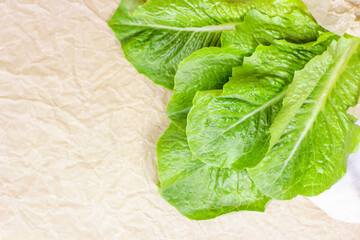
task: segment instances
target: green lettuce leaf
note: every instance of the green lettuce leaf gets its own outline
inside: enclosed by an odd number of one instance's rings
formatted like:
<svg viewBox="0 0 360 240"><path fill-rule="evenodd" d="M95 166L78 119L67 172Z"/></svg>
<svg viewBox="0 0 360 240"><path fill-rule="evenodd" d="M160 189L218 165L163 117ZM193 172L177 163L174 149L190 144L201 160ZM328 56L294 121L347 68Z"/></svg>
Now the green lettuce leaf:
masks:
<svg viewBox="0 0 360 240"><path fill-rule="evenodd" d="M288 125L294 117L300 108L318 84L321 78L325 73L329 67L333 64L334 58L338 58L340 56L334 56L335 51L338 44L334 41L331 45L329 50L325 52L321 55L315 57L309 61L306 65L304 69L296 72L293 81L290 85L290 87L286 93L281 110L278 114L275 121L270 128L271 138L270 145L270 149L275 145L280 138L283 133Z"/></svg>
<svg viewBox="0 0 360 240"><path fill-rule="evenodd" d="M298 195L311 196L317 195L329 188L345 174L348 156L355 150L360 133L360 128L353 122L357 120L346 112L349 107L356 105L359 97L360 85L360 39L343 37L338 42L333 44L321 57L313 59L298 75L297 81L289 87L288 94L284 100L284 106L283 110L276 119L272 127L272 145L265 157L255 168L249 170L249 174L259 188L266 194L277 199L290 199Z"/></svg>
<svg viewBox="0 0 360 240"><path fill-rule="evenodd" d="M278 14L274 16L263 14L258 11L254 10L249 11L245 18L243 23L236 25L234 31L225 31L222 35L221 39L222 47L234 47L246 50L250 49L254 49L260 44L270 44L275 39L284 39L289 42L296 43L304 43L314 41L320 36L319 32L324 30L314 21L312 17L304 13L302 10L295 8L290 12L283 14Z"/></svg>
<svg viewBox="0 0 360 240"><path fill-rule="evenodd" d="M185 131L174 124L171 124L160 139L157 146L158 158L158 171L160 182L159 192L163 198L176 208L182 214L191 219L201 220L213 218L226 213L243 210L254 211L264 211L267 203L270 199L259 191L248 176L246 170L240 171L232 169L226 169L218 168L207 165L193 157L187 143Z"/></svg>
<svg viewBox="0 0 360 240"><path fill-rule="evenodd" d="M316 40L320 36L321 27L309 16L298 9L295 9L288 13L271 17L263 14L256 10L250 10L247 14L242 24L236 25L236 30L223 32L222 37L222 45L227 47L218 48L214 47L206 48L196 51L180 63L178 70L175 76L175 82L174 93L167 106L167 116L175 123L182 126L186 126L186 117L191 108L193 99L197 91L201 91L215 89L221 89L231 76L233 67L241 66L242 62L244 56L250 56L259 44L263 44L268 45L276 39L287 39L287 41L298 43L304 43Z"/></svg>
<svg viewBox="0 0 360 240"><path fill-rule="evenodd" d="M139 72L147 76L156 83L162 85L167 88L172 89L174 84L174 76L177 70L178 64L192 53L204 47L217 46L221 46L221 35L223 31L234 30L235 25L242 22L247 12L251 9L257 9L261 12L272 15L289 12L294 7L305 9L303 3L299 0L259 0L241 1L197 0L190 1L184 0L150 0L136 8L142 1L123 0L112 18L109 22L109 26L112 28L121 44L126 57Z"/></svg>
<svg viewBox="0 0 360 240"><path fill-rule="evenodd" d="M228 80L231 75L233 66L234 67L243 65L242 64L245 53L240 50L231 48L220 48L213 47L209 48L205 48L197 51L180 63L178 71L175 77L175 85L173 95L167 106L167 114L168 118L178 125L182 127L186 126L187 115L192 106L192 101L197 91L215 89L221 89Z"/></svg>
<svg viewBox="0 0 360 240"><path fill-rule="evenodd" d="M194 105L188 116L187 127L187 135L190 148L194 156L208 164L216 167L241 169L256 166L266 153L270 142L270 134L269 129L275 117L281 108L282 100L286 93L287 87L293 79L295 71L303 68L312 58L323 53L331 42L336 36L329 33L321 36L317 42L302 44L289 43L285 41L276 41L270 46L259 46L252 56L244 59L244 64L240 67L234 68L233 76L228 83L224 85L223 91L220 95L218 90L214 95L210 92L199 92L194 99Z"/></svg>

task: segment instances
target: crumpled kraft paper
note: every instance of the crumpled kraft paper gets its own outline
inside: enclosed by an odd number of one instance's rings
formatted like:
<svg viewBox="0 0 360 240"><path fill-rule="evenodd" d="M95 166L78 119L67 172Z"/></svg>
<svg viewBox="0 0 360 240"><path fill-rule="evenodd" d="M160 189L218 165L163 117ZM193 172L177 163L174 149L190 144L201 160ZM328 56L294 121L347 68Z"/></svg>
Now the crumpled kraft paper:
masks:
<svg viewBox="0 0 360 240"><path fill-rule="evenodd" d="M166 104L171 93L137 73L125 59L118 42L106 23L119 4L119 0L0 0L0 240L84 239L91 240L107 239L191 239L306 239L329 240L336 239L357 240L360 235L360 224L345 223L332 219L306 198L300 197L290 201L272 201L265 213L243 212L226 215L209 221L191 221L181 215L157 194L156 150L156 142L169 123L165 115Z"/></svg>
<svg viewBox="0 0 360 240"><path fill-rule="evenodd" d="M314 17L321 26L328 30L340 35L342 35L346 33L355 36L360 37L360 0L302 0L307 6Z"/></svg>

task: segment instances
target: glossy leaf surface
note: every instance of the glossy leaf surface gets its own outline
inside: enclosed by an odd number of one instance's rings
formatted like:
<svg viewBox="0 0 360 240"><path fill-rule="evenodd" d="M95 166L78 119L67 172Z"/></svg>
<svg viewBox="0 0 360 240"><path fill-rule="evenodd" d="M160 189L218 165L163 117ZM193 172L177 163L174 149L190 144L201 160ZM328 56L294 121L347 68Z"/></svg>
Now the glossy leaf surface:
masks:
<svg viewBox="0 0 360 240"><path fill-rule="evenodd" d="M305 67L299 75L314 75L314 78L301 78L289 88L289 94L285 97L284 112L276 118L272 130L275 144L269 151L263 160L254 168L249 170L251 176L259 188L272 197L278 199L290 199L298 195L313 196L318 194L329 188L345 174L347 159L350 153L355 151L359 142L360 128L354 123L356 119L345 112L348 108L357 104L360 88L360 39L343 37L332 45L322 57L314 59L312 63ZM306 91L302 91L304 84L312 90L310 94ZM288 98L296 98L301 104L296 104ZM291 115L290 122L286 117L287 113ZM302 98L302 94L309 96ZM286 123L284 129L282 121ZM288 111L289 108L296 111Z"/></svg>
<svg viewBox="0 0 360 240"><path fill-rule="evenodd" d="M188 117L187 134L190 148L196 157L208 164L219 167L242 169L246 167L254 167L264 156L269 146L270 134L269 129L282 104L282 100L286 93L287 86L293 79L295 71L301 69L314 57L324 52L331 41L335 36L331 34L324 34L317 42L305 44L295 44L284 41L276 41L270 46L259 46L252 56L244 59L244 64L240 67L234 68L233 75L229 83L225 84L223 91L218 97L210 92L198 93L194 101L194 106L191 110Z"/></svg>
<svg viewBox="0 0 360 240"><path fill-rule="evenodd" d="M213 218L226 213L243 210L254 211L264 211L267 203L270 199L261 193L256 187L249 177L245 170L241 171L230 169L224 169L210 166L200 161L193 157L187 143L185 131L174 124L171 124L160 139L157 146L158 158L158 168L160 183L159 191L166 201L178 209L180 213L191 219L201 220Z"/></svg>

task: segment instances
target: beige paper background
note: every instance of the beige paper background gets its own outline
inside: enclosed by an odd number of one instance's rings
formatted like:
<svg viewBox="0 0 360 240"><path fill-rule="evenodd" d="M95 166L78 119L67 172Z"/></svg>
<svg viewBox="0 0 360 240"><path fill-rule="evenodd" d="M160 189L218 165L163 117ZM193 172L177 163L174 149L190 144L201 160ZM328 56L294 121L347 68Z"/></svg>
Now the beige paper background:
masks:
<svg viewBox="0 0 360 240"><path fill-rule="evenodd" d="M157 194L156 156L155 149L157 140L169 124L164 112L171 93L138 74L124 58L119 44L106 23L118 5L119 0L0 0L0 239L37 239L197 239L296 239L360 240L360 224L343 223L330 218L306 199L301 197L285 202L273 201L265 213L244 212L226 215L213 220L197 222L186 219Z"/></svg>
<svg viewBox="0 0 360 240"><path fill-rule="evenodd" d="M346 33L355 36L360 37L360 0L302 0L307 6L314 17L320 25L324 27L324 28L337 34L342 35Z"/></svg>

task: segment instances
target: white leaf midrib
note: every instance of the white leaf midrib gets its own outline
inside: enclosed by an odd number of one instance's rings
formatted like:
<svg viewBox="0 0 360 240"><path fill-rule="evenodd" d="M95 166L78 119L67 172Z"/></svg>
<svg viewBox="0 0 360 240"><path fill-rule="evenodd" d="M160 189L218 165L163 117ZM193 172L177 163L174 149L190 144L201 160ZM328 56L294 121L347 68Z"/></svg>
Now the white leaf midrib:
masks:
<svg viewBox="0 0 360 240"><path fill-rule="evenodd" d="M341 57L331 72L332 72L331 76L327 82L326 86L323 91L319 94L320 96L316 102L314 110L312 115L308 119L304 128L299 138L287 159L286 159L278 177L274 182L275 183L281 175L287 165L298 149L304 139L312 127L317 118L318 115L326 104L329 94L330 94L338 81L340 77L346 69L341 69L350 61L353 51L356 50L360 43L359 40L353 43Z"/></svg>
<svg viewBox="0 0 360 240"><path fill-rule="evenodd" d="M220 133L214 138L210 141L205 144L196 151L195 152L192 148L193 153L197 153L205 147L209 145L209 144L213 142L221 136L222 136L228 131L245 121L249 118L264 110L270 106L274 104L280 100L284 97L287 91L287 87L275 97L266 102L260 107L244 116L239 120L238 121L227 128Z"/></svg>
<svg viewBox="0 0 360 240"><path fill-rule="evenodd" d="M168 26L164 25L150 24L146 24L128 23L122 25L124 25L138 27L144 27L162 29L178 31L191 32L213 32L228 31L235 30L235 26L243 22L237 22L235 23L229 23L218 25L211 25L200 27L184 27L186 28Z"/></svg>

